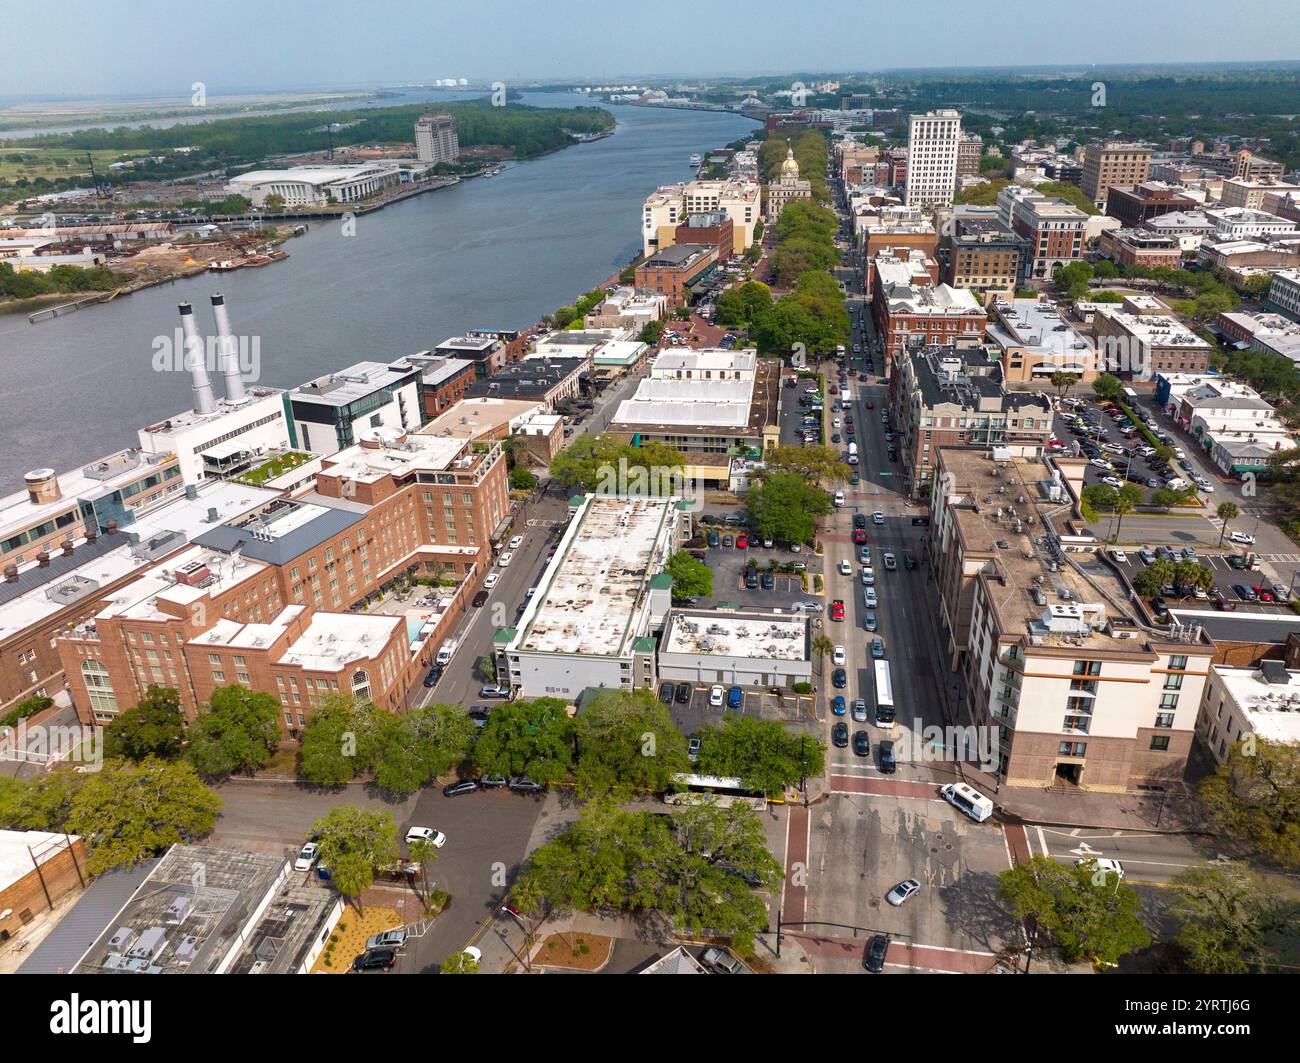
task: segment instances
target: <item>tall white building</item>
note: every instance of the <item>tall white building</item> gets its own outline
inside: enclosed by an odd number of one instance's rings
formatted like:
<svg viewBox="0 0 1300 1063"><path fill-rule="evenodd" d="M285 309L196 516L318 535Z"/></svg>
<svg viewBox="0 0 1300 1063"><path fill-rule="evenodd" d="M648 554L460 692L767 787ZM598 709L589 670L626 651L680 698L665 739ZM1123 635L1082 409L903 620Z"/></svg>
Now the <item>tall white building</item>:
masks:
<svg viewBox="0 0 1300 1063"><path fill-rule="evenodd" d="M907 206L927 207L951 205L956 184L958 149L961 133L960 113L950 108L910 116L909 133L909 153L905 202Z"/></svg>
<svg viewBox="0 0 1300 1063"><path fill-rule="evenodd" d="M421 162L436 164L455 161L459 154L458 132L455 119L451 114L426 112L415 122L415 139L417 159Z"/></svg>

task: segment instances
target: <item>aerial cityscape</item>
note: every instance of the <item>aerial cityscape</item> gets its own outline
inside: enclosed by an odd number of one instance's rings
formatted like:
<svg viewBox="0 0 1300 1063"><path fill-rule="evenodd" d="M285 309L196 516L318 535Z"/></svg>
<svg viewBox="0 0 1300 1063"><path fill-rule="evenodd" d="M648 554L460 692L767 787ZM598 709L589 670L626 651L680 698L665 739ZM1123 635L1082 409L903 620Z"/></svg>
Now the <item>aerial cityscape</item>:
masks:
<svg viewBox="0 0 1300 1063"><path fill-rule="evenodd" d="M1081 1028L1111 1036L1250 1037L1259 976L1300 972L1300 64L1295 12L1272 0L1235 12L1194 2L1173 13L1102 3L1090 19L1056 4L1000 12L902 13L875 38L852 4L771 5L677 48L657 33L695 36L693 7L675 2L598 56L596 11L496 3L448 14L397 1L346 48L312 27L320 5L272 4L286 37L242 0L223 12L176 4L183 30L78 4L51 12L23 2L8 29L22 56L0 76L0 541L0 973L75 976L31 981L41 1031L171 1041L157 1011L113 1011L113 1001L166 994L169 981L103 983L103 974L1034 974L1045 1004L1055 974L1095 1003ZM132 63L129 49L157 32L158 64ZM57 56L35 55L53 26Z"/></svg>

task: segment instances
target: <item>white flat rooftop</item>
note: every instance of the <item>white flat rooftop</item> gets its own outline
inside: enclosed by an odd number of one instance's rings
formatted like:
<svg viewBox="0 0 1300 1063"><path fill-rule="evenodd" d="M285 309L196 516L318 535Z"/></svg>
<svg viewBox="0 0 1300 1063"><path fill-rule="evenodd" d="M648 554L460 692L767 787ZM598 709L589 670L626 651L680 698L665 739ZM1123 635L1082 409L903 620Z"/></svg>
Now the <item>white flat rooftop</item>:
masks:
<svg viewBox="0 0 1300 1063"><path fill-rule="evenodd" d="M205 485L193 501L182 494L139 519L123 531L139 535L142 542L166 531L178 531L188 540L225 522L239 517L275 499L275 492L249 486L224 482ZM0 641L64 609L64 605L49 598L47 592L71 580L92 580L102 588L148 565L133 556L129 545L124 540L121 545L0 605ZM20 568L20 578L38 567L36 561ZM209 509L217 510L216 522L208 521ZM77 546L84 545L84 540L78 540Z"/></svg>
<svg viewBox="0 0 1300 1063"><path fill-rule="evenodd" d="M161 608L168 603L186 610L218 593L223 593L263 574L268 567L261 562L242 557L238 558L206 547L194 545L142 572L140 578L127 584L111 594L103 608L95 614L96 619L122 617L137 620L176 620L178 613ZM181 583L175 578L176 571L188 565L202 565L208 567L209 575L198 584Z"/></svg>
<svg viewBox="0 0 1300 1063"><path fill-rule="evenodd" d="M1287 670L1287 683L1265 682L1258 669L1233 668L1215 665L1222 682L1258 736L1265 740L1282 743L1300 743L1300 672Z"/></svg>
<svg viewBox="0 0 1300 1063"><path fill-rule="evenodd" d="M526 652L626 656L636 635L633 623L643 599L649 578L659 570L670 552L669 521L674 512L675 500L656 498L610 498L590 496L572 522L558 552L543 575L540 590L525 613L513 649Z"/></svg>
<svg viewBox="0 0 1300 1063"><path fill-rule="evenodd" d="M374 361L362 361L342 370L316 378L301 385L291 392L293 400L333 407L341 407L371 395L417 370L414 366L395 368L391 365Z"/></svg>
<svg viewBox="0 0 1300 1063"><path fill-rule="evenodd" d="M33 858L42 863L67 848L68 843L63 834L34 831L0 830L0 893L36 870ZM71 840L75 842L80 836L72 835Z"/></svg>
<svg viewBox="0 0 1300 1063"><path fill-rule="evenodd" d="M727 657L755 660L808 661L807 618L703 615L674 612L661 646L661 653L673 653L696 656Z"/></svg>
<svg viewBox="0 0 1300 1063"><path fill-rule="evenodd" d="M655 359L651 368L651 377L668 378L679 372L701 373L705 371L754 374L757 360L757 351L751 348L734 349L709 348L696 350L666 350Z"/></svg>
<svg viewBox="0 0 1300 1063"><path fill-rule="evenodd" d="M467 447L467 438L417 434L408 436L404 443L374 448L356 444L330 457L322 471L327 475L335 475L360 482L373 482L390 475L399 476L418 469L433 471L445 471Z"/></svg>
<svg viewBox="0 0 1300 1063"><path fill-rule="evenodd" d="M752 377L746 380L658 379L647 378L641 381L632 397L621 402L612 423L696 425L735 428L742 428L748 425L754 382Z"/></svg>
<svg viewBox="0 0 1300 1063"><path fill-rule="evenodd" d="M283 412L282 390L259 387L247 388L248 401L232 406L223 399L218 399L215 409L211 413L202 414L194 410L183 411L139 430L141 440L154 433L171 434L201 426L216 428L224 419L238 420L243 424L249 420L253 411L257 411L255 420L267 415L269 406L274 406ZM213 387L221 387L219 375L213 375Z"/></svg>
<svg viewBox="0 0 1300 1063"><path fill-rule="evenodd" d="M382 615L364 615L348 613L316 613L306 630L279 659L278 664L297 665L308 671L337 671L350 662L361 659L374 659L381 654L397 627L405 628L406 621L403 617Z"/></svg>

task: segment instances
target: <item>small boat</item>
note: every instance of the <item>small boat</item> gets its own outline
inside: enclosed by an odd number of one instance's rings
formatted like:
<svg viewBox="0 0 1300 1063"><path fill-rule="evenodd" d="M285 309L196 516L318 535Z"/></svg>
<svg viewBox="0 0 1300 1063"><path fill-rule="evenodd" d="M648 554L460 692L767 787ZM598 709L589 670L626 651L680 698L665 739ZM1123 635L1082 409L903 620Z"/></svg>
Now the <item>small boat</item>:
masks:
<svg viewBox="0 0 1300 1063"><path fill-rule="evenodd" d="M690 155L690 163L694 166L699 166L702 162L702 156L697 153Z"/></svg>

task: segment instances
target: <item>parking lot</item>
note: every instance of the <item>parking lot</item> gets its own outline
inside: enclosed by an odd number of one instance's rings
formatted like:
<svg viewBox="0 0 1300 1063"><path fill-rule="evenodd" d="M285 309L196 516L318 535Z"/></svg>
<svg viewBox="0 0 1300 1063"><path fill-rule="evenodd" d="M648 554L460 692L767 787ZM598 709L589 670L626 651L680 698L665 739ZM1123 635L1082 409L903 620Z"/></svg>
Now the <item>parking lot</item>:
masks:
<svg viewBox="0 0 1300 1063"><path fill-rule="evenodd" d="M1216 591L1230 603L1236 603L1239 608L1248 603L1253 611L1291 612L1286 602L1251 601L1248 595L1245 599L1234 590L1236 584L1251 588L1264 587L1274 593L1272 586L1273 580L1261 571L1251 571L1247 568L1234 568L1230 560L1236 558L1239 564L1244 564L1243 551L1216 553L1197 551L1193 558L1185 558L1178 546L1170 546L1169 560L1192 560L1210 568L1214 575L1214 588L1204 592L1204 596L1190 595L1185 598L1166 595L1167 600L1191 603L1199 602L1205 607L1210 607ZM1141 556L1139 549L1126 547L1120 554L1126 560L1120 561L1113 549L1108 551L1111 562L1124 573L1131 583L1148 564ZM1161 544L1153 544L1147 548L1154 554Z"/></svg>
<svg viewBox="0 0 1300 1063"><path fill-rule="evenodd" d="M995 951L1019 932L997 895L996 876L1011 865L1002 829L991 821L978 825L941 800L858 794L836 793L814 811L811 829L806 919L862 929L890 934L892 941L957 950ZM892 887L908 878L920 883L920 891L898 908L884 899Z"/></svg>
<svg viewBox="0 0 1300 1063"><path fill-rule="evenodd" d="M810 695L797 695L790 691L775 694L766 689L745 688L742 692L742 707L738 709L727 709L725 699L722 707L709 705L711 685L692 685L690 702L685 703L673 702L670 707L670 713L678 729L688 736L697 732L706 723L718 725L724 716L745 716L791 724L816 724L815 699Z"/></svg>

